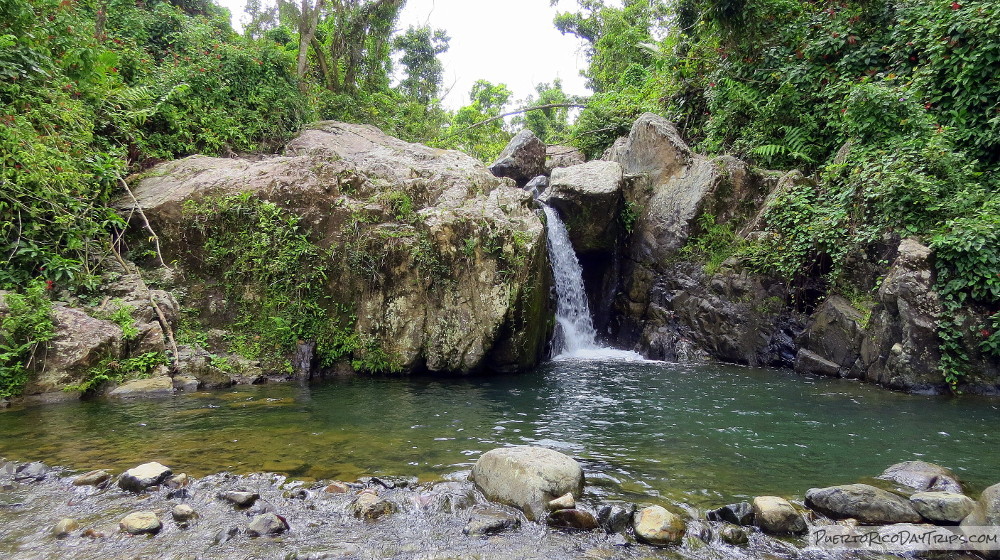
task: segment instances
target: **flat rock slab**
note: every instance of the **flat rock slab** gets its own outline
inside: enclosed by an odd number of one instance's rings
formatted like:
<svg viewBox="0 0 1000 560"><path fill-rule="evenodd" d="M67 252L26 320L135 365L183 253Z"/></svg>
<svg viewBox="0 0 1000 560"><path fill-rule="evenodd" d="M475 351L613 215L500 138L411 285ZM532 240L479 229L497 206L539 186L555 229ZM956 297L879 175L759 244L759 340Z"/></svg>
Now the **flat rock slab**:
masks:
<svg viewBox="0 0 1000 560"><path fill-rule="evenodd" d="M145 511L130 514L124 518L119 523L119 527L121 531L134 535L145 534L156 534L161 530L162 524L154 512Z"/></svg>
<svg viewBox="0 0 1000 560"><path fill-rule="evenodd" d="M921 492L911 495L910 500L917 512L929 521L937 523L958 524L975 509L976 502L970 498L962 494L946 492Z"/></svg>
<svg viewBox="0 0 1000 560"><path fill-rule="evenodd" d="M488 499L516 507L522 510L530 521L544 519L549 502L568 493L580 495L583 489L584 476L581 466L573 459L559 452L544 448L527 446L493 449L481 456L472 469L472 477L476 485Z"/></svg>
<svg viewBox="0 0 1000 560"><path fill-rule="evenodd" d="M822 488L812 488L806 494L806 506L835 519L853 518L864 524L920 523L922 517L907 499L887 491L866 484L852 484Z"/></svg>
<svg viewBox="0 0 1000 560"><path fill-rule="evenodd" d="M158 376L150 378L128 381L110 392L109 396L115 398L160 398L172 396L175 391L172 378L168 376Z"/></svg>
<svg viewBox="0 0 1000 560"><path fill-rule="evenodd" d="M935 464L922 461L908 461L891 465L877 478L894 482L914 489L921 492L937 492L962 493L962 487L953 472L946 468Z"/></svg>

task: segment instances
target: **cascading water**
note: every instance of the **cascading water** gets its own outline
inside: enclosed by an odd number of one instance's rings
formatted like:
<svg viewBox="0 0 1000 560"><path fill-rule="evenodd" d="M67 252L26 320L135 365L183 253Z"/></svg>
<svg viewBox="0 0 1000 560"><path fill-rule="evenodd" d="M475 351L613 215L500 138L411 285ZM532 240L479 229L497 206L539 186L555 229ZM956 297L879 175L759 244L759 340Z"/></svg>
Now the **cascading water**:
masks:
<svg viewBox="0 0 1000 560"><path fill-rule="evenodd" d="M565 225L554 208L543 205L548 225L547 230L548 252L554 278L557 298L556 315L556 331L553 343L553 352L555 359L566 358L643 360L641 356L636 353L609 348L598 345L594 326L582 277L582 269L571 242Z"/></svg>

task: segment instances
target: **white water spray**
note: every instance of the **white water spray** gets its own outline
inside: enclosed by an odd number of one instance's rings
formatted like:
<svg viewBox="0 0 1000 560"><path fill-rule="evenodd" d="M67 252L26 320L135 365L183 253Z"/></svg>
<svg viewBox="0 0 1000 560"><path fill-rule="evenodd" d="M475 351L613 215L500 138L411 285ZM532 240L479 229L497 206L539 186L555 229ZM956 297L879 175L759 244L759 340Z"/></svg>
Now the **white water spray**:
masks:
<svg viewBox="0 0 1000 560"><path fill-rule="evenodd" d="M555 210L547 206L543 206L548 225L547 230L548 251L555 283L557 302L555 319L557 323L555 337L553 342L555 358L642 360L643 358L637 353L609 348L598 345L582 276L582 268L571 243L566 227Z"/></svg>

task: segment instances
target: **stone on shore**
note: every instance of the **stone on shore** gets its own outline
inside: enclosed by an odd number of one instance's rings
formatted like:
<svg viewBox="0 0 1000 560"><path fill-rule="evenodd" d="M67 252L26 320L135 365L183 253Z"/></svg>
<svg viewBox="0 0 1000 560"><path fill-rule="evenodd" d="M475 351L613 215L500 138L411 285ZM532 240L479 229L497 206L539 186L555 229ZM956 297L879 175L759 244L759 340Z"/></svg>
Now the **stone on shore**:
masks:
<svg viewBox="0 0 1000 560"><path fill-rule="evenodd" d="M686 530L686 524L681 517L668 511L660 506L650 506L640 510L635 514L633 525L636 536L642 541L655 546L664 546L681 543Z"/></svg>
<svg viewBox="0 0 1000 560"><path fill-rule="evenodd" d="M591 513L577 509L559 509L550 513L547 519L547 524L551 527L562 529L570 529L590 531L599 528L597 520Z"/></svg>
<svg viewBox="0 0 1000 560"><path fill-rule="evenodd" d="M56 538L62 538L67 536L74 531L80 528L80 524L76 519L68 518L64 518L57 523L53 528L52 533Z"/></svg>
<svg viewBox="0 0 1000 560"><path fill-rule="evenodd" d="M477 487L488 499L521 509L529 520L539 520L545 517L548 502L567 493L582 494L584 478L582 468L576 461L561 453L545 448L527 446L493 449L482 455L473 467L471 475Z"/></svg>
<svg viewBox="0 0 1000 560"><path fill-rule="evenodd" d="M929 521L937 523L952 524L958 524L975 509L976 502L967 496L961 494L946 492L922 492L911 495L910 501L919 514Z"/></svg>
<svg viewBox="0 0 1000 560"><path fill-rule="evenodd" d="M162 524L154 512L145 511L130 514L124 518L119 523L119 527L121 531L134 535L145 534L156 534L161 530Z"/></svg>
<svg viewBox="0 0 1000 560"><path fill-rule="evenodd" d="M141 492L150 487L158 485L164 482L172 473L171 469L157 462L149 462L130 469L123 473L119 481L119 487L125 490L135 492Z"/></svg>
<svg viewBox="0 0 1000 560"><path fill-rule="evenodd" d="M754 525L761 529L765 533L778 535L803 533L807 528L805 521L801 514L796 510L792 504L783 498L774 496L759 496L754 498L752 505L752 512L754 520Z"/></svg>
<svg viewBox="0 0 1000 560"><path fill-rule="evenodd" d="M866 484L852 484L822 488L812 488L806 494L806 506L834 519L853 518L864 524L918 523L923 519L908 499L892 493Z"/></svg>

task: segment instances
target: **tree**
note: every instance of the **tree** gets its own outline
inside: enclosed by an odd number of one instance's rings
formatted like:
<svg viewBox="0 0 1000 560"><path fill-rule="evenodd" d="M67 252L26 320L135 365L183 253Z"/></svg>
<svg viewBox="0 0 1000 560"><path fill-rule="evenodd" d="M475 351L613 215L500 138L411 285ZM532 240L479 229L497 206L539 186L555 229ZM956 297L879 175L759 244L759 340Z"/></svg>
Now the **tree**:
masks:
<svg viewBox="0 0 1000 560"><path fill-rule="evenodd" d="M410 26L406 32L395 39L393 45L395 50L402 51L401 63L405 68L405 76L399 85L404 94L423 104L429 104L438 95L443 75L443 66L438 56L448 50L450 38L443 29L432 30L429 26L416 27Z"/></svg>
<svg viewBox="0 0 1000 560"><path fill-rule="evenodd" d="M512 93L505 84L493 84L485 80L477 80L470 91L470 104L459 109L456 113L451 125L453 132L439 143L442 147L459 149L484 161L491 161L499 154L510 140L512 134L505 128L503 119L498 119L481 126L472 126L484 121L501 115L511 99Z"/></svg>
<svg viewBox="0 0 1000 560"><path fill-rule="evenodd" d="M580 102L575 96L568 95L563 91L561 80L557 79L550 83L542 83L536 85L537 98L530 95L524 102L525 107L541 106L546 108L526 112L520 117L514 120L515 125L522 124L528 128L545 143L562 143L567 141L570 125L570 105Z"/></svg>

